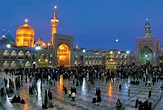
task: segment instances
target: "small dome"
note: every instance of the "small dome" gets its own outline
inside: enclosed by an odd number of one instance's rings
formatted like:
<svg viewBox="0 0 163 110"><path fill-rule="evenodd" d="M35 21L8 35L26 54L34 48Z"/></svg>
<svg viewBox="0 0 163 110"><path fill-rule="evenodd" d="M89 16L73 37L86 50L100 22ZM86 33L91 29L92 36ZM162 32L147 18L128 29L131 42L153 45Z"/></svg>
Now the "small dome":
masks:
<svg viewBox="0 0 163 110"><path fill-rule="evenodd" d="M33 28L27 24L25 22L25 24L19 27L16 32L16 35L22 34L26 35L24 34L29 35L35 36L34 35L35 33Z"/></svg>
<svg viewBox="0 0 163 110"><path fill-rule="evenodd" d="M45 42L43 42L42 38L40 38L35 42L35 46L41 46L42 48L46 48L47 46Z"/></svg>
<svg viewBox="0 0 163 110"><path fill-rule="evenodd" d="M15 42L14 38L9 34L5 35L7 39L8 39L13 42Z"/></svg>

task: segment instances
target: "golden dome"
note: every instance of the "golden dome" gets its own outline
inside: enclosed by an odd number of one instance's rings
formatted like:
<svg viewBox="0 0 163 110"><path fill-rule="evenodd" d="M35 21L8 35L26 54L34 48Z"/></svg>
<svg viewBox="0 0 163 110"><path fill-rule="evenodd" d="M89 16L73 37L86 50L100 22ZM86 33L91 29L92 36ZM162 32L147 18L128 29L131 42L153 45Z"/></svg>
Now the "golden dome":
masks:
<svg viewBox="0 0 163 110"><path fill-rule="evenodd" d="M33 28L27 24L25 22L25 24L19 27L16 32L16 35L22 34L26 35L30 35L34 36L35 33Z"/></svg>
<svg viewBox="0 0 163 110"><path fill-rule="evenodd" d="M34 45L34 35L35 33L33 28L27 24L27 22L24 23L26 24L24 24L17 29L16 34L16 45L18 46L22 46L33 47Z"/></svg>
<svg viewBox="0 0 163 110"><path fill-rule="evenodd" d="M42 38L40 38L35 42L35 46L41 46L42 48L46 48L47 46L45 42L44 42Z"/></svg>

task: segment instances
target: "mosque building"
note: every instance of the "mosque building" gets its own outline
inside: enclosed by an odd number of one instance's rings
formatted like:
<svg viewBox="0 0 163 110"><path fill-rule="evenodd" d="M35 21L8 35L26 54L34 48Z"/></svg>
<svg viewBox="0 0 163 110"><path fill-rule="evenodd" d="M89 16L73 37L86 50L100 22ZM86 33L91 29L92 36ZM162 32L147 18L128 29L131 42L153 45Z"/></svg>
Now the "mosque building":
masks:
<svg viewBox="0 0 163 110"><path fill-rule="evenodd" d="M136 47L137 47L135 52L127 51L123 51L115 49L106 50L100 49L93 49L87 50L84 48L80 48L77 42L75 48L73 48L74 41L73 40L73 36L66 35L60 34L57 33L57 28L59 21L57 17L56 6L55 8L54 15L52 19L51 20L51 26L52 26L50 39L50 43L45 43L42 38L39 38L36 42L34 38L35 36L35 32L33 28L28 23L28 19L25 19L25 20L24 24L19 27L16 31L16 40L8 33L3 32L2 38L0 41L0 68L3 69L9 68L13 69L26 67L25 68L49 67L65 66L64 67L76 66L105 65L109 60L111 57L118 64L141 64L139 65L150 64L157 65L163 63L163 51L162 53L160 46L160 42L155 38L157 37L151 37L151 27L149 21L147 20L145 24L145 37L137 38L136 41Z"/></svg>
<svg viewBox="0 0 163 110"><path fill-rule="evenodd" d="M35 42L34 35L35 37L35 32L33 28L28 23L28 19L25 19L25 23L19 27L16 31L16 42L14 39L11 35L3 33L2 38L0 41L0 49L1 47L0 54L1 54L0 59L0 67L5 69L6 68L12 68L12 69L16 68L20 68L24 67L27 68L48 67L46 66L52 67L61 66L68 67L72 65L73 65L73 37L71 36L59 34L57 32L57 26L59 22L57 18L57 13L55 9L54 14L54 16L51 20L52 31L51 34L51 39L50 43L46 44L43 40L44 39L40 38Z"/></svg>
<svg viewBox="0 0 163 110"><path fill-rule="evenodd" d="M163 51L161 51L160 42L160 41L156 39L156 37L151 36L151 26L148 20L149 19L146 19L145 28L144 26L145 30L145 37L137 38L136 41L136 58L137 64L150 64L157 65L161 64L162 65L163 61L162 63L163 59L162 61L163 57Z"/></svg>

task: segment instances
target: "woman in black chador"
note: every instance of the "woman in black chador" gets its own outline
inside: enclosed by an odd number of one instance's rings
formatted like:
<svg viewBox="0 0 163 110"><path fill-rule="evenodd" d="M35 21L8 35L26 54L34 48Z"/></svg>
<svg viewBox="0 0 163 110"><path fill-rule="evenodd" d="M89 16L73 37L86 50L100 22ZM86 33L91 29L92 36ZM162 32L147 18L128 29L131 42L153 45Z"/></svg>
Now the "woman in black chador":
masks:
<svg viewBox="0 0 163 110"><path fill-rule="evenodd" d="M45 88L45 92L44 103L42 104L42 108L47 109L47 105L48 99L47 94L47 90Z"/></svg>

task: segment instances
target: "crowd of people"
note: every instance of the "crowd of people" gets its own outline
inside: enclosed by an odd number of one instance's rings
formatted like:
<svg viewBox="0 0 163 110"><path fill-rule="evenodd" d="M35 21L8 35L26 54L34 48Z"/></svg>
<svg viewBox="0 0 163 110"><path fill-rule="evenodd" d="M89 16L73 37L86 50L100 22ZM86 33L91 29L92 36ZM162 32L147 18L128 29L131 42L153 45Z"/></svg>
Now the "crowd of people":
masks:
<svg viewBox="0 0 163 110"><path fill-rule="evenodd" d="M119 90L121 90L121 83L119 83L119 79L123 78L126 79L130 78L131 82L130 83L135 85L139 85L139 79L143 79L145 86L151 86L150 81L154 82L152 84L154 85L157 80L158 82L161 71L161 69L159 66L145 65L137 65L133 64L131 65L118 65L117 69L116 71L106 70L105 66L100 65L92 66L76 66L67 68L61 67L51 68L47 67L43 68L35 68L37 69L29 68L21 68L14 70L16 69L5 69L5 71L6 75L10 74L11 75L17 75L17 76L14 81L10 79L9 78L9 83L5 76L3 82L3 86L1 89L1 96L2 96L7 93L4 91L10 89L11 92L14 91L14 84L16 89L20 89L21 86L23 86L23 79L25 79L24 83L25 82L28 82L28 78L31 83L29 87L29 94L33 94L38 92L37 89L37 81L41 79L41 83L47 82L51 85L56 83L60 79L60 75L62 75L64 80L65 79L72 80L74 86L81 86L84 78L87 80L88 92L91 90L91 85L95 84L96 80L100 80L104 82L106 82L110 81L114 83L114 82L118 82L119 86ZM45 95L44 102L42 107L47 109L47 103L48 99L52 101L52 92L50 91L45 90ZM72 98L72 101L75 101L76 91L76 87L72 87L68 89L68 98ZM95 95L97 96L96 101L93 99L92 103L97 102L101 102L101 92L100 88L96 88L96 93ZM67 95L67 89L68 88L63 85L63 90ZM120 99L119 99L116 105L118 105L118 110L120 107ZM130 97L130 89L129 87L128 94ZM141 106L140 101L139 102L139 106ZM147 97L150 98L151 94ZM7 84L9 84L9 87L7 87ZM41 91L42 89L42 84L41 85Z"/></svg>

